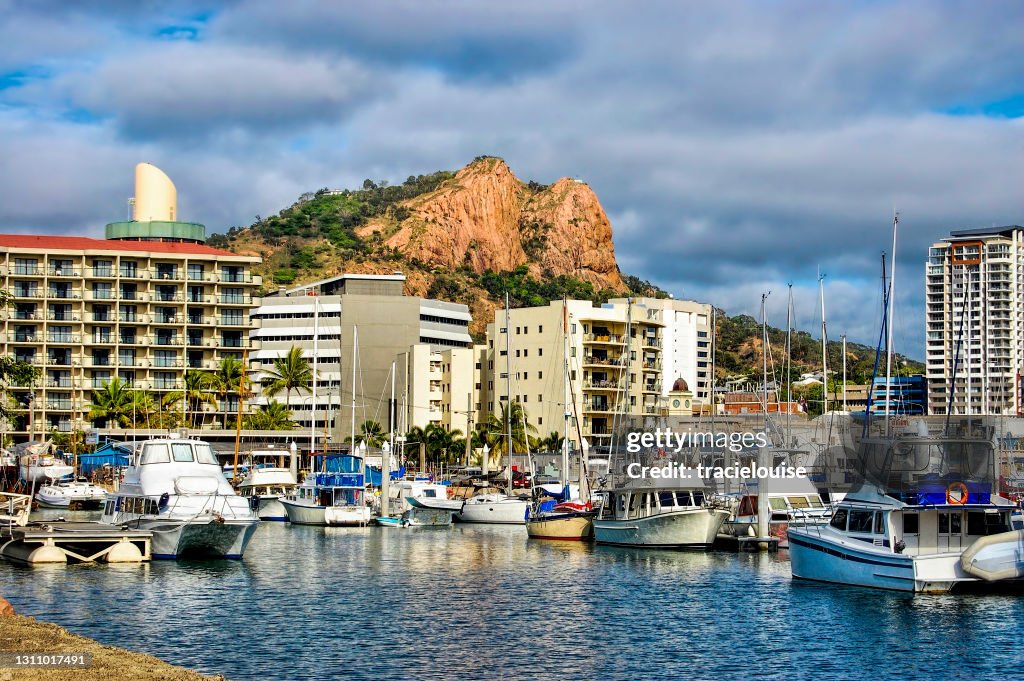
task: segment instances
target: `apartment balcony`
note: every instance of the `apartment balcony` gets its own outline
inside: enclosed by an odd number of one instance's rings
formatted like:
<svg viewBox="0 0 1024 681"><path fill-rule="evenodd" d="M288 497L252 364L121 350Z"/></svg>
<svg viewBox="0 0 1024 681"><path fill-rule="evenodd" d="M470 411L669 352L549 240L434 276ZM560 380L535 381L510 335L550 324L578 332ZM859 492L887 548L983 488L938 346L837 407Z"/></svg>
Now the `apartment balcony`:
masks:
<svg viewBox="0 0 1024 681"><path fill-rule="evenodd" d="M64 389L77 388L79 383L68 377L67 378L51 379L45 380L44 387L49 388Z"/></svg>
<svg viewBox="0 0 1024 681"><path fill-rule="evenodd" d="M585 355L583 359L584 366L595 366L602 367L609 366L616 367L625 366L626 363L622 357L600 357L589 355Z"/></svg>
<svg viewBox="0 0 1024 681"><path fill-rule="evenodd" d="M583 390L588 391L620 391L624 389L625 385L624 381L598 380L589 380L582 383Z"/></svg>
<svg viewBox="0 0 1024 681"><path fill-rule="evenodd" d="M644 335L642 342L642 346L645 348L662 348L662 342L660 338Z"/></svg>
<svg viewBox="0 0 1024 681"><path fill-rule="evenodd" d="M71 267L51 267L47 269L47 276L55 278L81 278L83 275L82 270Z"/></svg>
<svg viewBox="0 0 1024 681"><path fill-rule="evenodd" d="M18 343L35 344L41 341L42 335L33 333L31 334L25 333L9 333L7 336L7 343Z"/></svg>
<svg viewBox="0 0 1024 681"><path fill-rule="evenodd" d="M73 402L70 400L65 400L63 401L50 401L46 402L46 411L71 411L73 408Z"/></svg>
<svg viewBox="0 0 1024 681"><path fill-rule="evenodd" d="M179 391L183 388L181 382L169 381L154 381L152 390L163 391Z"/></svg>
<svg viewBox="0 0 1024 681"><path fill-rule="evenodd" d="M153 345L162 347L171 346L184 346L184 338L176 335L172 336L161 336L157 335L151 337Z"/></svg>
<svg viewBox="0 0 1024 681"><path fill-rule="evenodd" d="M622 345L623 341L623 336L616 334L599 334L589 333L583 335L583 343L588 344Z"/></svg>
<svg viewBox="0 0 1024 681"><path fill-rule="evenodd" d="M189 315L186 320L187 324L195 326L212 326L217 324L217 318L210 316L193 316Z"/></svg>
<svg viewBox="0 0 1024 681"><path fill-rule="evenodd" d="M15 320L32 321L41 321L44 319L44 315L40 312L24 312L16 310L11 318ZM7 317L6 312L3 317Z"/></svg>
<svg viewBox="0 0 1024 681"><path fill-rule="evenodd" d="M607 401L584 401L584 412L594 414L613 414L615 410L614 403Z"/></svg>
<svg viewBox="0 0 1024 681"><path fill-rule="evenodd" d="M184 361L179 359L174 360L158 358L152 361L151 366L158 369L163 368L184 368Z"/></svg>
<svg viewBox="0 0 1024 681"><path fill-rule="evenodd" d="M15 265L10 272L14 276L34 276L43 277L43 269L37 266L33 266Z"/></svg>
<svg viewBox="0 0 1024 681"><path fill-rule="evenodd" d="M661 370L662 363L660 359L658 360L647 360L643 361L642 367L642 371L647 372L656 372Z"/></svg>
<svg viewBox="0 0 1024 681"><path fill-rule="evenodd" d="M176 315L155 315L153 318L151 323L155 325L163 325L167 324L172 325L179 325L184 323L184 317Z"/></svg>
<svg viewBox="0 0 1024 681"><path fill-rule="evenodd" d="M248 317L233 317L221 316L219 322L220 326L249 327L250 322Z"/></svg>
<svg viewBox="0 0 1024 681"><path fill-rule="evenodd" d="M45 298L44 289L37 287L33 287L29 288L17 288L12 292L16 300L29 300L36 299L41 300Z"/></svg>
<svg viewBox="0 0 1024 681"><path fill-rule="evenodd" d="M643 384L642 392L647 393L661 393L661 382L657 381L651 382L649 381Z"/></svg>
<svg viewBox="0 0 1024 681"><path fill-rule="evenodd" d="M47 336L47 343L60 344L62 343L67 344L79 344L81 341L81 336L76 334L54 334L52 333Z"/></svg>
<svg viewBox="0 0 1024 681"><path fill-rule="evenodd" d="M48 290L46 293L46 298L56 300L80 300L82 297L82 292L79 290L69 290L65 291L61 290Z"/></svg>
<svg viewBox="0 0 1024 681"><path fill-rule="evenodd" d="M46 367L64 367L81 366L81 358L76 356L75 357L69 356L59 356L55 357L48 357L46 360Z"/></svg>
<svg viewBox="0 0 1024 681"><path fill-rule="evenodd" d="M225 295L223 294L217 297L217 304L222 305L251 305L257 301L253 296L235 295Z"/></svg>
<svg viewBox="0 0 1024 681"><path fill-rule="evenodd" d="M122 267L118 271L120 279L129 280L150 280L150 273L147 269L126 268Z"/></svg>
<svg viewBox="0 0 1024 681"><path fill-rule="evenodd" d="M256 284L258 285L262 283L262 277L245 272L237 273L222 273L215 275L214 281L221 283L229 283Z"/></svg>
<svg viewBox="0 0 1024 681"><path fill-rule="evenodd" d="M176 268L168 270L162 270L153 268L149 272L150 276L153 280L173 282L185 282L185 271L181 268Z"/></svg>

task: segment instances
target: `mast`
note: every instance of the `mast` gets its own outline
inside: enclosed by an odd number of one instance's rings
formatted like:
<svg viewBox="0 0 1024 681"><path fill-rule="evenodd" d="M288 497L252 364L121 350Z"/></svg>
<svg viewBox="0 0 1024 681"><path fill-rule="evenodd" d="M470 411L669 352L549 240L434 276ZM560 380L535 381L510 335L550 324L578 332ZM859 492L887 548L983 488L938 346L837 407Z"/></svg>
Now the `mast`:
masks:
<svg viewBox="0 0 1024 681"><path fill-rule="evenodd" d="M842 359L843 369L843 394L842 398L843 402L843 412L845 413L848 411L847 406L847 338L844 333L842 336L842 351L843 355Z"/></svg>
<svg viewBox="0 0 1024 681"><path fill-rule="evenodd" d="M564 418L562 452L562 471L563 501L568 501L570 497L569 456L569 428L571 415L570 406L569 386L568 382L569 376L568 349L568 319L566 299L563 295L562 319L563 323L563 384ZM581 461L581 478L582 476L582 459Z"/></svg>
<svg viewBox="0 0 1024 681"><path fill-rule="evenodd" d="M712 305L711 345L711 374L710 391L711 413L711 431L715 432L715 417L717 409L716 396L716 357L717 335L717 309Z"/></svg>
<svg viewBox="0 0 1024 681"><path fill-rule="evenodd" d="M896 253L898 214L894 212L893 225L893 235L888 307L887 314L887 336L886 349L887 357L886 380L886 403L885 407L886 427L886 436L890 435L890 426L889 419L890 415L893 347L893 312L894 304L896 261Z"/></svg>
<svg viewBox="0 0 1024 681"><path fill-rule="evenodd" d="M311 409L310 438L310 456L314 458L316 450L316 425L315 423L317 411L316 405L317 391L317 374L318 340L319 332L318 328L319 318L319 310L318 299L315 295L314 289L314 313L312 370ZM311 468L313 467L311 457Z"/></svg>
<svg viewBox="0 0 1024 681"><path fill-rule="evenodd" d="M766 444L760 447L758 458L758 468L768 466L767 438L769 434L768 394L767 383L768 374L767 367L768 340L766 316L766 301L771 291L762 294L761 307L762 324L763 386L764 420L764 429L766 437ZM765 480L758 478L758 496L757 509L758 525L757 532L759 538L767 538L769 534L769 513L767 492L763 489Z"/></svg>
<svg viewBox="0 0 1024 681"><path fill-rule="evenodd" d="M825 275L819 273L819 285L821 309L822 347L823 387L823 415L828 412L828 406L827 383L828 378L827 357L827 332L825 310L825 304L823 284Z"/></svg>
<svg viewBox="0 0 1024 681"><path fill-rule="evenodd" d="M512 432L512 421L511 414L512 410L511 389L510 354L510 326L509 295L506 290L505 297L506 365L506 411L505 415L506 423L508 465L507 468L507 495L512 496L512 451L513 447Z"/></svg>
<svg viewBox="0 0 1024 681"><path fill-rule="evenodd" d="M233 471L232 481L236 486L240 481L238 477L238 461L240 445L240 437L243 411L244 391L244 387L247 362L247 348L243 348L242 359L242 365L239 379L238 396L238 404L234 450Z"/></svg>
<svg viewBox="0 0 1024 681"><path fill-rule="evenodd" d="M792 356L791 342L792 322L793 301L792 294L792 283L788 283L787 311L786 355L786 365L783 372L786 383L787 393L786 446L788 447L792 444L791 427L791 418L792 414L791 378Z"/></svg>

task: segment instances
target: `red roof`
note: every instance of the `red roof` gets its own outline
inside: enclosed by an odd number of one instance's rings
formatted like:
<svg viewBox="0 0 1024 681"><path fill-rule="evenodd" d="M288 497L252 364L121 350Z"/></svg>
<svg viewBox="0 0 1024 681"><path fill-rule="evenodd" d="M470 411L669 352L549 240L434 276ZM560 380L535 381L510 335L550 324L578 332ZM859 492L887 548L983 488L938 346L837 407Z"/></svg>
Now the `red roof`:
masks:
<svg viewBox="0 0 1024 681"><path fill-rule="evenodd" d="M79 251L86 250L108 250L161 253L170 253L188 255L238 256L238 254L196 243L148 241L130 241L98 239L84 237L17 234L0 234L0 247Z"/></svg>

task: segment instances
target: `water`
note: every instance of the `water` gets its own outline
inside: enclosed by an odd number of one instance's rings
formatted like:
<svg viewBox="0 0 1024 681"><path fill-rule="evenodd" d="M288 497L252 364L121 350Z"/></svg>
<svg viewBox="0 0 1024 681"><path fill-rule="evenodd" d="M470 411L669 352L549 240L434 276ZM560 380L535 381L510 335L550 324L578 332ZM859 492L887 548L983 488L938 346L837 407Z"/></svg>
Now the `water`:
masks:
<svg viewBox="0 0 1024 681"><path fill-rule="evenodd" d="M0 562L0 591L20 611L107 643L153 654L170 662L232 679L542 678L806 678L986 678L1014 674L1024 660L1019 638L1024 622L1024 598L998 596L917 596L791 581L787 554L682 553L527 540L523 527L457 526L450 529L317 528L265 522L257 531L244 561L175 562L129 565L27 568Z"/></svg>

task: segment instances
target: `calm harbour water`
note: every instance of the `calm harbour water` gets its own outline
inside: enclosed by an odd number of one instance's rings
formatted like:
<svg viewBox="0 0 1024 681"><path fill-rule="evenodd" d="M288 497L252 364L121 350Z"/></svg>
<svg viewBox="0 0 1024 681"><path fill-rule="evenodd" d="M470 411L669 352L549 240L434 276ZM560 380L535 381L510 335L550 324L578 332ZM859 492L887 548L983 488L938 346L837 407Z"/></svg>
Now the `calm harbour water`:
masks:
<svg viewBox="0 0 1024 681"><path fill-rule="evenodd" d="M0 561L0 592L20 611L107 643L153 654L170 662L232 679L539 678L645 679L650 678L966 678L1015 677L1023 660L1024 596L916 596L791 581L787 554L689 553L528 541L523 527L457 526L450 529L320 528L263 523L242 561L166 562L138 565L25 568Z"/></svg>

